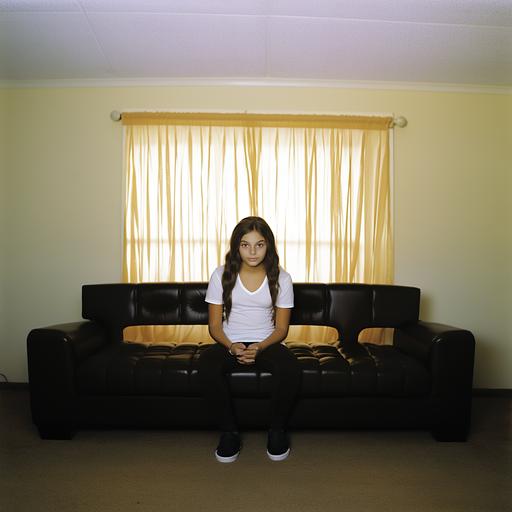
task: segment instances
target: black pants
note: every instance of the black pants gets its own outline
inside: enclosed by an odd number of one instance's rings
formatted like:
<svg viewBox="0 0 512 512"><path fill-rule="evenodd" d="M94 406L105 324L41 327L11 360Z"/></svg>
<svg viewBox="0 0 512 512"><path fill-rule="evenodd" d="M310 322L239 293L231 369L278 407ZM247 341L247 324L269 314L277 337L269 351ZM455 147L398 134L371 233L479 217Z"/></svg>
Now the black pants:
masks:
<svg viewBox="0 0 512 512"><path fill-rule="evenodd" d="M199 378L203 394L210 406L221 431L234 431L238 430L232 404L231 396L226 377L226 373L235 369L255 368L268 371L272 374L272 390L270 408L270 429L285 429L300 386L301 372L298 361L292 352L285 346L279 343L272 345L259 353L256 358L254 365L249 366L238 363L236 357L230 355L227 349L217 342L202 353L199 360Z"/></svg>

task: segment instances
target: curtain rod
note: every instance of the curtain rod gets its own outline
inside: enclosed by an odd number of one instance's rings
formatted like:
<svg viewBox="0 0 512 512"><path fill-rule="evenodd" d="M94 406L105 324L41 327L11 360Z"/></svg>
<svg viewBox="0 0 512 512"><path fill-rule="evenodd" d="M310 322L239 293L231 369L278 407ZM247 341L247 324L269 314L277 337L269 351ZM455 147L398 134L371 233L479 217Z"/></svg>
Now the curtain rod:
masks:
<svg viewBox="0 0 512 512"><path fill-rule="evenodd" d="M392 126L394 127L398 127L402 128L407 126L408 122L406 118L403 116L396 116L398 117L393 117ZM122 113L116 110L114 110L110 113L110 117L112 121L117 122L121 121L122 117Z"/></svg>

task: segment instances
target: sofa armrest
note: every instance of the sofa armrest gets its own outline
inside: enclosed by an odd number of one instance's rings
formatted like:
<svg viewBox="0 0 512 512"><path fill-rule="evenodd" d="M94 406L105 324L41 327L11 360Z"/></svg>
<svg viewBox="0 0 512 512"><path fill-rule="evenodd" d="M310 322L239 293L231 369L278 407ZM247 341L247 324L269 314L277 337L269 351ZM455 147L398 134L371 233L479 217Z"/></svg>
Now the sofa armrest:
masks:
<svg viewBox="0 0 512 512"><path fill-rule="evenodd" d="M464 440L468 434L470 422L475 346L475 340L473 334L469 331L441 324L420 321L416 324L411 324L395 330L394 345L402 351L420 360L430 369L432 382L431 399L435 421L433 428L434 436L440 440Z"/></svg>
<svg viewBox="0 0 512 512"><path fill-rule="evenodd" d="M471 392L472 388L475 346L475 341L473 334L469 331L442 324L419 321L418 323L405 326L395 331L394 340L394 345L405 353L422 361L432 371L432 396L442 396Z"/></svg>
<svg viewBox="0 0 512 512"><path fill-rule="evenodd" d="M28 334L27 343L28 369L32 415L34 423L39 427L42 435L42 431L63 431L71 428L73 413L73 406L75 394L75 370L78 363L108 343L108 339L105 331L99 324L89 321L83 321L34 329ZM50 433L45 437L53 437Z"/></svg>

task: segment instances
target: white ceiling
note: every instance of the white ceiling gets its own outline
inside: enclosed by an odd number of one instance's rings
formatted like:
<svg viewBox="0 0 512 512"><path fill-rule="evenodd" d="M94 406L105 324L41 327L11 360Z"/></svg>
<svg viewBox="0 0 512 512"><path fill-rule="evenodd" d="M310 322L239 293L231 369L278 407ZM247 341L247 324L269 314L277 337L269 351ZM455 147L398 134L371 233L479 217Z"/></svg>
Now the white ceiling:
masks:
<svg viewBox="0 0 512 512"><path fill-rule="evenodd" d="M453 84L512 87L512 0L0 0L0 81L171 79L231 79L279 81L304 80L362 81Z"/></svg>

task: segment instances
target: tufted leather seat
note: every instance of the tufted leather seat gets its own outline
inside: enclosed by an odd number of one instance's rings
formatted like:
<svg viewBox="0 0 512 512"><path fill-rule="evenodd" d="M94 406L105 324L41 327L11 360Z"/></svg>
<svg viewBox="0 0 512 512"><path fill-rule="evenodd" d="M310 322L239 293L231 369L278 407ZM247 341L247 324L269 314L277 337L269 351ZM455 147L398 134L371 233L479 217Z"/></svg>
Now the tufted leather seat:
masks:
<svg viewBox="0 0 512 512"><path fill-rule="evenodd" d="M297 343L288 343L289 347L299 360L303 373L301 395L306 397L333 396L371 396L378 395L402 397L427 395L430 389L430 378L427 369L420 363L390 346L366 344L350 350L342 350L330 345L312 345ZM145 395L200 396L197 367L199 355L208 344L146 345L138 343L118 343L84 361L77 369L77 382L78 392L85 395ZM241 367L228 376L234 396L244 397L269 396L271 388L271 376L268 372Z"/></svg>

